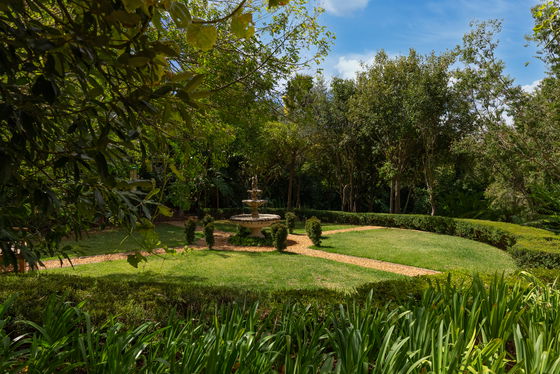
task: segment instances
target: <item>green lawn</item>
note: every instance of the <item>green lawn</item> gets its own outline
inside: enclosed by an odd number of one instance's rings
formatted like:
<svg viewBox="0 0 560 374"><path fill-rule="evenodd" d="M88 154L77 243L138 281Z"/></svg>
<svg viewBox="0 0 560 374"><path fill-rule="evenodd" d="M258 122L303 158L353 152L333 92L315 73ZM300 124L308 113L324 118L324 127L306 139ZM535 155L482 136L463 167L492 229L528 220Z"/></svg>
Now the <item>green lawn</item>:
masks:
<svg viewBox="0 0 560 374"><path fill-rule="evenodd" d="M229 232L236 232L237 228L237 225L230 223L226 220L219 220L215 222L215 228L222 231ZM359 227L355 225L333 224L326 223L322 225L322 230L325 231L343 229L348 228ZM297 221L294 233L297 234L305 234L305 222L301 221ZM286 223L283 220L282 223Z"/></svg>
<svg viewBox="0 0 560 374"><path fill-rule="evenodd" d="M114 253L149 249L162 246L175 247L185 246L185 239L184 228L168 224L158 224L155 230L162 245L151 244L146 246L145 242L143 243L141 232L135 232L131 235L127 237L125 232L117 229L100 232L95 232L85 236L80 241L68 240L64 241L62 245L71 245L80 256ZM202 237L201 233L197 233L197 238Z"/></svg>
<svg viewBox="0 0 560 374"><path fill-rule="evenodd" d="M401 278L399 275L321 259L277 252L261 253L227 252L203 250L171 255L151 256L147 263L142 263L137 270L123 260L75 266L75 268L62 268L40 271L44 273L71 274L84 276L108 278L114 280L148 282L152 281L180 284L212 286L223 286L256 290L310 289L323 288L349 290L366 283Z"/></svg>
<svg viewBox="0 0 560 374"><path fill-rule="evenodd" d="M180 247L185 245L184 227L163 223L157 225L155 230L158 235L159 244L154 243L149 244L144 241L140 232L135 232L128 237L124 231L116 229L90 233L78 241L70 240L63 241L62 245L71 245L77 253L70 256L84 256L122 252L151 249L163 246L174 247ZM215 229L228 232L236 232L238 226L228 222L227 220L220 220L215 222ZM350 225L343 225L327 224L323 226L323 231L354 227ZM301 234L305 233L303 222L298 222L295 233ZM196 238L202 238L202 232L196 232Z"/></svg>
<svg viewBox="0 0 560 374"><path fill-rule="evenodd" d="M442 271L456 270L461 271L490 273L503 271L508 272L516 269L513 259L506 252L486 244L462 238L425 232L396 229L377 229L367 231L333 234L323 240L320 249L327 251L415 266Z"/></svg>

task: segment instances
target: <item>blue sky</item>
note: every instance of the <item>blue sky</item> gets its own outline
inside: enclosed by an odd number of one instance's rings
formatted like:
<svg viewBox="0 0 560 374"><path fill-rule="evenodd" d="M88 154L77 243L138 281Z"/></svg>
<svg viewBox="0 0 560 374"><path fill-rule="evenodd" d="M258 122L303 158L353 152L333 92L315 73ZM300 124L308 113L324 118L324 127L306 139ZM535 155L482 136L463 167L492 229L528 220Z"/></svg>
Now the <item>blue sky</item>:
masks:
<svg viewBox="0 0 560 374"><path fill-rule="evenodd" d="M329 55L321 66L327 76L353 77L355 73L360 67L360 61L368 62L378 50L383 49L390 54L407 54L410 47L422 53L450 49L461 42L463 36L469 29L469 23L473 20L502 19L503 23L503 32L499 35L500 45L496 54L506 63L506 72L515 79L517 83L524 86L528 89L545 76L545 66L535 58L537 48L523 37L532 30L531 6L537 4L537 0L352 0L318 0L326 12L321 17L321 22L336 34L336 39Z"/></svg>

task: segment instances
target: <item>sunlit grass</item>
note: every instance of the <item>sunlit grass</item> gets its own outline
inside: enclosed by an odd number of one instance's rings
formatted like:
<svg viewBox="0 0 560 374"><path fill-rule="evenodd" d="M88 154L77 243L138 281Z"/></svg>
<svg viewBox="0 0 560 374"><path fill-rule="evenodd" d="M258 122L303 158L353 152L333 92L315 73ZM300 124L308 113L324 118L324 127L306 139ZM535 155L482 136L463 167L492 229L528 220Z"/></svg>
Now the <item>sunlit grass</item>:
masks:
<svg viewBox="0 0 560 374"><path fill-rule="evenodd" d="M415 266L442 271L456 270L458 271L491 273L496 272L509 272L516 269L513 259L504 251L486 244L458 237L437 234L410 230L392 229L376 229L365 231L340 233L331 235L324 239L319 249L327 251Z"/></svg>

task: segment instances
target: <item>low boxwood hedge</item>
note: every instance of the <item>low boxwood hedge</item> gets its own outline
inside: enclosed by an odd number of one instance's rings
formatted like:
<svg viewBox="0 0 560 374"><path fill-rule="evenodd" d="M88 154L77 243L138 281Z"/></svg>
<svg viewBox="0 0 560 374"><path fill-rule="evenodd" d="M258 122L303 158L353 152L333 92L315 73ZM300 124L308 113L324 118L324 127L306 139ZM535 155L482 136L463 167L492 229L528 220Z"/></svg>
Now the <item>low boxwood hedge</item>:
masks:
<svg viewBox="0 0 560 374"><path fill-rule="evenodd" d="M489 244L509 252L516 261L519 266L527 268L531 267L560 268L560 236L547 230L507 223L490 221L421 215L369 213L354 213L333 211L307 210L295 211L301 217L307 217L316 216L324 222L347 224L372 225L412 229L462 237Z"/></svg>
<svg viewBox="0 0 560 374"><path fill-rule="evenodd" d="M547 230L503 222L410 214L360 213L306 209L297 209L293 212L303 220L314 216L323 222L359 225L371 225L419 230L462 237L481 242L506 250L512 255L518 265L524 268L560 268L560 235ZM263 209L263 212L274 213L283 216L285 211L281 209L270 209ZM225 217L236 210L225 209L219 212L212 211L212 213L220 213Z"/></svg>

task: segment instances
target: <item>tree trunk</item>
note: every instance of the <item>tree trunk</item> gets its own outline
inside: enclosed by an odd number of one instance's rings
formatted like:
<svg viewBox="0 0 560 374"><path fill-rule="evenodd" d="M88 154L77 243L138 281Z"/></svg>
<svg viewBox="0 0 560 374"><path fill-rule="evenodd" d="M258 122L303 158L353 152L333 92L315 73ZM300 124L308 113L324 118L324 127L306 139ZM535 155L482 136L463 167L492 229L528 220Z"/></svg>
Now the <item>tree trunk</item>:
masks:
<svg viewBox="0 0 560 374"><path fill-rule="evenodd" d="M393 177L392 181L391 179L390 194L390 204L389 213L394 213L394 192L395 182L395 178Z"/></svg>
<svg viewBox="0 0 560 374"><path fill-rule="evenodd" d="M294 155L293 153L292 158L290 165L289 178L288 189L287 204L287 208L288 210L292 209L292 204L293 186L295 175L295 153Z"/></svg>
<svg viewBox="0 0 560 374"><path fill-rule="evenodd" d="M432 164L431 160L427 156L424 163L424 171L427 191L428 193L429 201L431 208L431 216L434 216L436 213L436 205L434 189L434 177L432 168Z"/></svg>
<svg viewBox="0 0 560 374"><path fill-rule="evenodd" d="M395 186L394 193L395 191L394 203L394 212L395 214L399 214L401 213L400 194L400 181L398 177L397 177L395 181Z"/></svg>
<svg viewBox="0 0 560 374"><path fill-rule="evenodd" d="M220 202L219 195L220 195L218 187L216 187L216 209L219 209L220 207Z"/></svg>
<svg viewBox="0 0 560 374"><path fill-rule="evenodd" d="M301 176L298 176L297 183L297 188L296 208L300 209L301 207Z"/></svg>
<svg viewBox="0 0 560 374"><path fill-rule="evenodd" d="M409 204L409 201L412 193L412 189L410 187L408 190L407 197L403 211L403 213L405 213L407 212L407 208Z"/></svg>

